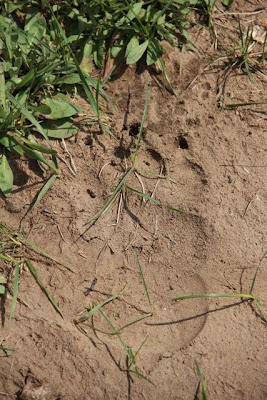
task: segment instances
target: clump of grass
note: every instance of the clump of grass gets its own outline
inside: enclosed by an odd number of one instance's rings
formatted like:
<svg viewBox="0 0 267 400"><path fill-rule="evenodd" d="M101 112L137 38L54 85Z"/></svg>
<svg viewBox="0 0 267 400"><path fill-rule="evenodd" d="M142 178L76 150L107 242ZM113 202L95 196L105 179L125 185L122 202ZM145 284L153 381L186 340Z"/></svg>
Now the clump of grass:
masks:
<svg viewBox="0 0 267 400"><path fill-rule="evenodd" d="M174 46L182 45L189 40L190 16L194 7L198 0L179 1L175 2L167 0L155 1L132 1L110 0L106 1L94 0L87 2L83 0L76 0L67 2L50 2L53 11L64 28L69 42L74 50L79 50L79 57L84 65L87 60L87 68L90 68L90 62L95 64L99 68L104 71L104 77L109 76L120 62L125 62L129 65L137 62L143 57L147 66L155 65L164 72L165 67L161 57L164 51L160 41L165 40Z"/></svg>
<svg viewBox="0 0 267 400"><path fill-rule="evenodd" d="M265 44L262 45L262 51L258 47L258 51L252 52L256 43L253 39L253 25L248 26L246 30L242 29L241 23L239 18L238 23L239 41L230 36L231 44L227 49L223 51L223 55L220 55L217 60L223 59L227 61L223 70L221 82L219 90L219 107L234 108L247 105L265 104L265 102L246 102L238 104L230 104L224 105L224 93L227 81L234 71L239 70L243 71L248 77L251 82L255 85L254 75L263 76L266 80L266 72L263 63L263 56L265 52L264 48Z"/></svg>
<svg viewBox="0 0 267 400"><path fill-rule="evenodd" d="M127 181L132 174L135 173L140 174L136 166L136 162L140 145L146 117L148 111L149 97L149 90L147 85L146 87L146 93L144 110L142 120L137 138L136 148L132 157L131 156L132 166L126 172L118 184L99 211L94 215L86 222L85 226L89 225L80 236L83 236L98 219L103 216L118 196L123 190L129 191L159 206L182 214L187 212L186 211L167 205L165 205L160 201L151 196L128 185ZM166 178L165 176L153 174L153 177L157 177L160 179Z"/></svg>
<svg viewBox="0 0 267 400"><path fill-rule="evenodd" d="M12 294L12 301L10 314L10 318L14 316L17 301L19 298L19 282L21 274L21 268L23 265L27 267L38 284L57 312L63 317L62 313L52 295L43 283L29 256L29 251L32 251L42 256L47 259L60 265L69 270L72 270L68 265L56 259L41 248L30 241L21 234L12 230L5 225L0 224L0 257L5 263L0 276L0 295L5 296L8 291ZM11 290L11 285L13 286Z"/></svg>
<svg viewBox="0 0 267 400"><path fill-rule="evenodd" d="M77 133L78 129L75 123L75 117L81 109L69 100L69 94L73 92L77 86L83 87L95 117L88 117L88 123L98 123L100 114L98 100L100 95L110 102L103 89L103 85L96 79L92 78L82 70L63 33L61 28L48 4L44 1L41 5L35 1L13 3L8 2L1 8L0 23L0 189L5 196L10 195L13 184L13 173L8 160L10 152L16 156L25 156L36 161L43 170L50 170L53 174L58 175L58 166L56 156L51 140L71 137Z"/></svg>
<svg viewBox="0 0 267 400"><path fill-rule="evenodd" d="M136 358L141 349L145 343L146 339L143 341L137 351L134 353L130 347L128 347L122 337L121 332L123 329L148 317L152 315L151 313L143 315L130 322L119 328L116 328L114 325L104 312L103 309L104 306L118 298L124 290L124 287L121 291L98 304L93 306L89 311L82 315L75 323L78 324L88 321L90 318L91 322L86 324L90 327L96 332L100 332L104 334L116 336L124 351L126 356L126 370L127 374L131 372L135 373L139 378L149 379L142 374L139 370L136 363ZM100 313L110 329L111 330L107 332L95 327L93 323L93 317L96 313ZM133 365L133 370L130 369Z"/></svg>

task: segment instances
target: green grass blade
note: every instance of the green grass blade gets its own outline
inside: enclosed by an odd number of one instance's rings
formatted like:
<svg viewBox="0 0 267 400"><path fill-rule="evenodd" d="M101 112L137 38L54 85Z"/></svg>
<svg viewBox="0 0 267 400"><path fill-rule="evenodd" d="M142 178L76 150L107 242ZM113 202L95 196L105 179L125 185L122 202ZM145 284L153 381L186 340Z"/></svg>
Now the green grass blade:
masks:
<svg viewBox="0 0 267 400"><path fill-rule="evenodd" d="M0 67L0 105L4 108L2 109L6 110L6 104L5 87L5 79L3 67L1 62Z"/></svg>
<svg viewBox="0 0 267 400"><path fill-rule="evenodd" d="M126 288L124 287L121 291L100 303L93 307L90 311L85 313L78 321L79 323L82 322L83 322L92 317L96 312L101 311L101 308L108 303L119 297L124 290Z"/></svg>
<svg viewBox="0 0 267 400"><path fill-rule="evenodd" d="M247 106L256 105L263 105L267 104L266 100L265 102L253 102L239 103L229 104L225 104L224 108L235 108Z"/></svg>
<svg viewBox="0 0 267 400"><path fill-rule="evenodd" d="M37 206L47 192L51 187L57 178L59 176L55 175L52 175L46 182L38 194L36 200L32 206L30 210L31 211Z"/></svg>
<svg viewBox="0 0 267 400"><path fill-rule="evenodd" d="M54 149L45 147L46 146L39 145L38 143L28 140L22 136L20 134L19 138L29 147L34 150L36 150L42 153L47 154L56 155L57 153Z"/></svg>
<svg viewBox="0 0 267 400"><path fill-rule="evenodd" d="M251 294L252 294L255 284L256 280L260 267L260 262L256 270L252 280L251 286L249 292Z"/></svg>
<svg viewBox="0 0 267 400"><path fill-rule="evenodd" d="M99 310L100 314L101 314L107 323L110 327L114 335L116 335L124 350L127 355L129 355L129 349L127 345L124 342L121 337L119 332L114 326L112 323L100 308Z"/></svg>
<svg viewBox="0 0 267 400"><path fill-rule="evenodd" d="M152 316L153 315L152 312L150 313L148 313L138 317L131 321L118 328L118 330L119 332L128 327L142 320Z"/></svg>
<svg viewBox="0 0 267 400"><path fill-rule="evenodd" d="M148 337L147 335L137 350L134 355L135 360L137 356L146 342L148 338Z"/></svg>
<svg viewBox="0 0 267 400"><path fill-rule="evenodd" d="M263 260L263 259L267 258L267 251L266 251L261 258L260 261L261 263Z"/></svg>
<svg viewBox="0 0 267 400"><path fill-rule="evenodd" d="M18 294L19 280L19 268L21 263L19 262L17 262L15 266L15 272L13 286L13 292L11 309L10 314L10 320L13 316L15 311Z"/></svg>
<svg viewBox="0 0 267 400"><path fill-rule="evenodd" d="M177 184L177 183L174 179L170 178L169 177L165 175L159 174L149 171L148 171L141 169L136 169L136 172L140 175L145 177L149 179L160 179L164 180L165 179L173 183Z"/></svg>
<svg viewBox="0 0 267 400"><path fill-rule="evenodd" d="M150 313L143 315L138 317L122 326L118 328L118 329L115 334L113 330L112 332L105 331L101 329L95 327L94 325L87 322L87 325L85 326L88 326L94 331L102 333L108 335L117 335L117 332L120 332L127 327L139 322L140 321L153 315ZM78 323L80 322L78 321L77 321Z"/></svg>
<svg viewBox="0 0 267 400"><path fill-rule="evenodd" d="M249 293L252 294L255 284L256 280L261 264L264 259L265 257L266 259L267 252L265 252L261 258L259 262L259 263L258 267L257 267L254 275L252 281Z"/></svg>
<svg viewBox="0 0 267 400"><path fill-rule="evenodd" d="M208 294L204 294L190 295L180 296L172 299L175 301L180 301L188 299L210 298L239 298L250 299L254 300L255 298L255 296L251 294L242 294L244 293L239 294L235 294L231 293L227 294L217 294L212 293Z"/></svg>
<svg viewBox="0 0 267 400"><path fill-rule="evenodd" d="M157 200L154 198L145 193L141 192L138 190L131 187L127 185L126 184L126 189L130 190L131 191L141 197L146 199L159 206L162 207L162 203L158 200Z"/></svg>
<svg viewBox="0 0 267 400"><path fill-rule="evenodd" d="M195 364L196 368L200 383L201 386L202 400L208 400L207 393L207 383L205 379L202 374L201 370L198 363L196 359L195 360Z"/></svg>
<svg viewBox="0 0 267 400"><path fill-rule="evenodd" d="M50 144L48 136L47 136L39 122L36 119L31 112L28 111L12 94L8 92L6 92L6 96L8 100L12 103L15 108L19 109L19 110L35 127L38 132L44 137L48 144Z"/></svg>
<svg viewBox="0 0 267 400"><path fill-rule="evenodd" d="M5 354L6 357L10 357L10 356L9 352L11 351L15 351L15 349L13 348L8 348L0 345L0 350L2 350Z"/></svg>
<svg viewBox="0 0 267 400"><path fill-rule="evenodd" d="M54 165L49 163L42 154L28 147L21 144L21 148L22 148L24 152L27 157L38 161L43 163L46 165L55 172L58 173L57 168L53 158ZM54 155L51 157L55 157Z"/></svg>
<svg viewBox="0 0 267 400"><path fill-rule="evenodd" d="M31 261L29 260L25 260L25 262L33 276L39 285L40 287L44 292L55 309L61 316L63 319L63 315L56 302L49 291L44 285L39 276Z"/></svg>
<svg viewBox="0 0 267 400"><path fill-rule="evenodd" d="M258 308L263 316L264 319L267 323L267 314L264 310L261 304L257 298L255 296L254 301L255 299L255 303Z"/></svg>
<svg viewBox="0 0 267 400"><path fill-rule="evenodd" d="M131 169L127 171L119 183L116 187L112 194L110 195L105 203L101 209L92 217L88 220L84 226L85 226L98 219L106 210L113 201L117 195L121 190L129 176L133 173L134 169L134 167L131 168Z"/></svg>
<svg viewBox="0 0 267 400"><path fill-rule="evenodd" d="M151 301L150 298L147 286L145 280L141 264L138 256L138 252L136 248L134 249L135 251L137 264L139 271L142 282L144 286L145 291L149 306L151 311L151 316L153 313L153 306Z"/></svg>
<svg viewBox="0 0 267 400"><path fill-rule="evenodd" d="M64 263L58 260L54 257L49 254L44 250L43 249L32 242L24 236L18 232L16 232L5 226L1 224L0 223L0 228L3 232L7 231L8 234L14 237L16 237L20 239L23 243L29 247L34 251L39 254L44 256L44 257L53 261L59 265L60 265L66 268L71 271L72 271L71 267ZM15 241L16 245L20 245L20 243ZM19 260L15 260L16 263Z"/></svg>
<svg viewBox="0 0 267 400"><path fill-rule="evenodd" d="M138 155L139 148L143 130L144 129L144 125L146 118L148 109L149 99L149 89L147 84L146 86L145 103L143 115L139 131L137 139L137 142L135 152L132 158L132 163L134 167L135 164L137 155Z"/></svg>
<svg viewBox="0 0 267 400"><path fill-rule="evenodd" d="M66 45L68 48L71 54L82 84L83 88L91 106L96 115L98 119L98 121L100 117L98 104L92 93L88 84L85 76L81 69L79 64L70 46L67 42L67 38L64 31L58 21L52 9L51 5L48 4L49 9L53 20L62 38L66 41Z"/></svg>
<svg viewBox="0 0 267 400"><path fill-rule="evenodd" d="M3 255L5 254L0 254L0 259L2 259L9 262L16 263L20 262L21 261L12 258L8 256Z"/></svg>
<svg viewBox="0 0 267 400"><path fill-rule="evenodd" d="M163 205L159 200L157 200L154 198L145 193L138 191L138 190L131 187L127 185L126 184L126 188L139 196L148 200L157 205L161 207L163 207L170 210L175 211L181 214L187 213L186 212L185 210L175 208L175 207Z"/></svg>
<svg viewBox="0 0 267 400"><path fill-rule="evenodd" d="M20 225L21 229L23 227L26 220L26 219L32 211L39 203L53 184L57 178L59 176L55 175L52 175L46 182L43 186L38 194L36 199L31 205L26 214L23 218Z"/></svg>
<svg viewBox="0 0 267 400"><path fill-rule="evenodd" d="M140 373L137 367L136 362L136 355L134 355L131 349L124 342L119 332L114 326L107 316L104 313L101 309L99 311L110 327L113 332L113 333L118 339L128 358L129 362L128 371L131 372L135 373L139 378L142 378L148 381L154 385L152 381L151 381L145 376ZM136 354L139 352L146 340L146 337L137 351ZM131 365L135 366L134 367L134 370L130 370Z"/></svg>
<svg viewBox="0 0 267 400"><path fill-rule="evenodd" d="M140 373L136 364L136 361L135 356L132 351L124 342L119 332L114 326L107 316L106 316L102 310L100 310L100 312L103 317L106 321L112 330L114 335L117 337L127 356L129 361L128 371L131 372L135 373L139 378L147 379L150 383L154 384L148 378ZM145 342L146 338L142 343L137 352L138 353ZM130 370L131 365L135 366L134 367L134 370Z"/></svg>

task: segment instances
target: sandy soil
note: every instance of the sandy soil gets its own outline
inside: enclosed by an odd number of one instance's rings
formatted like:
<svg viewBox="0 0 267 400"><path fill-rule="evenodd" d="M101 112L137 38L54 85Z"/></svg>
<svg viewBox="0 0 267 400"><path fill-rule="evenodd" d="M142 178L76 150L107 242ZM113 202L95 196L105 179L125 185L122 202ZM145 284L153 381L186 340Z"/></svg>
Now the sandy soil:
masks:
<svg viewBox="0 0 267 400"><path fill-rule="evenodd" d="M27 269L22 269L19 290L20 299L14 318L8 319L12 297L7 297L5 304L6 318L2 314L1 345L15 349L9 358L1 358L0 383L0 398L29 400L172 399L190 400L201 398L194 361L197 360L207 380L209 399L263 400L267 398L267 372L266 325L253 303L226 298L193 300L176 302L172 299L180 295L203 293L248 293L256 267L267 248L266 243L266 105L250 106L229 110L220 110L217 105L224 62L205 70L212 56L216 54L208 32L199 28L192 31L197 52L181 54L177 49L168 48L165 60L176 96L167 91L157 75L131 67L107 85L108 92L116 104L118 111L110 111L112 131L118 136L118 141L91 128L85 128L65 143L77 169L75 177L70 170L70 158L60 143L54 144L64 161L60 164L62 175L24 224L23 232L27 237L73 267L74 273L34 256L34 262L42 279L60 306L64 319L54 310ZM1 199L0 220L18 231L21 220L41 186L42 174L35 164L26 160L13 159L12 164L16 174L14 190L7 200ZM87 227L86 223L102 206L131 165L131 156L134 152L145 101L145 81L149 88L150 98L147 118L136 166L143 174L129 176L127 185L153 196L165 205L187 210L184 215L155 205L124 188L108 212L80 237ZM134 354L145 341L136 358L137 366L148 381L129 371L129 361L117 337L102 332L111 332L111 328L100 313L86 323L75 323L87 309L124 289L120 297L104 306L103 311L117 328L151 312L137 264L136 251L140 261L153 308L153 315L123 329L120 336ZM225 103L254 102L266 101L266 79L254 74L255 84L249 81L248 76L237 69L228 77L224 91ZM265 261L256 280L255 292L266 309L267 305ZM262 2L246 2L246 9L238 1L231 11L255 11L264 7ZM264 22L264 14L248 16L245 22L260 17ZM146 172L165 175L167 179L158 179Z"/></svg>

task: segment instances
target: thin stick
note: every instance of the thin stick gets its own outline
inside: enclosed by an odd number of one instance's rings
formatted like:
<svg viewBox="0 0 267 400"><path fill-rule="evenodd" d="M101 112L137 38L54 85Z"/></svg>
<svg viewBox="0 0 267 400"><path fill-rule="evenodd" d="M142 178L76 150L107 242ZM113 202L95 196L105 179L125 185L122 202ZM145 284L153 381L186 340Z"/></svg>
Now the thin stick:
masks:
<svg viewBox="0 0 267 400"><path fill-rule="evenodd" d="M98 176L99 179L105 167L109 165L110 163L111 162L107 162L107 163L103 165L103 166L100 170Z"/></svg>
<svg viewBox="0 0 267 400"><path fill-rule="evenodd" d="M72 167L75 173L77 173L77 168L75 164L72 156L70 152L68 150L64 139L63 137L62 142L64 149L69 156L70 158L71 167Z"/></svg>
<svg viewBox="0 0 267 400"><path fill-rule="evenodd" d="M134 173L136 177L140 183L142 190L143 193L145 193L145 188L143 182L141 178L136 171ZM145 198L142 198L142 202L144 203L145 202Z"/></svg>

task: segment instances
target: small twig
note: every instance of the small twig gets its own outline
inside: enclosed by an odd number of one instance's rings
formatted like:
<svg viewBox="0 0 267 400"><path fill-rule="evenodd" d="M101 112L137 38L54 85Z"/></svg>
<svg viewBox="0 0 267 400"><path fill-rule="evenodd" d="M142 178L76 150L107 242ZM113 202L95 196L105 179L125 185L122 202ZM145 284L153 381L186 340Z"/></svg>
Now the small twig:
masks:
<svg viewBox="0 0 267 400"><path fill-rule="evenodd" d="M225 12L220 10L222 14L227 15L252 15L261 13L265 12L265 9L261 9L263 10L260 10L252 12Z"/></svg>
<svg viewBox="0 0 267 400"><path fill-rule="evenodd" d="M57 153L57 158L61 160L68 168L73 176L76 177L76 173L75 172L69 164L63 157L58 154Z"/></svg>
<svg viewBox="0 0 267 400"><path fill-rule="evenodd" d="M112 223L112 226L115 226L119 224L119 221L121 213L121 207L123 198L123 194L121 191L120 196L120 197L118 205L117 216L116 221L113 225Z"/></svg>
<svg viewBox="0 0 267 400"><path fill-rule="evenodd" d="M137 172L135 171L134 173L136 177L140 183L142 190L142 191L145 195L145 188L141 178ZM145 202L145 198L142 198L142 202L144 203Z"/></svg>
<svg viewBox="0 0 267 400"><path fill-rule="evenodd" d="M66 241L61 230L59 225L57 224L56 223L57 228L62 240L66 243Z"/></svg>
<svg viewBox="0 0 267 400"><path fill-rule="evenodd" d="M258 191L257 191L250 200L245 208L244 212L242 217L244 218L247 211L250 206L257 195Z"/></svg>
<svg viewBox="0 0 267 400"><path fill-rule="evenodd" d="M62 139L62 142L64 149L68 155L69 155L70 159L71 166L74 172L77 173L77 168L74 162L73 158L71 154L68 150L64 139Z"/></svg>
<svg viewBox="0 0 267 400"><path fill-rule="evenodd" d="M105 167L106 169L106 165L107 167L110 163L111 162L107 162L107 163L103 165L98 174L98 177L99 179L104 169Z"/></svg>
<svg viewBox="0 0 267 400"><path fill-rule="evenodd" d="M151 197L154 198L157 187L160 181L160 179L158 178L154 187L153 192L152 191ZM159 175L161 176L163 172L163 166L161 166L160 174Z"/></svg>
<svg viewBox="0 0 267 400"><path fill-rule="evenodd" d="M137 222L136 227L136 229L134 235L134 236L127 246L126 245L125 251L126 251L131 247L137 236L137 234L139 225Z"/></svg>
<svg viewBox="0 0 267 400"><path fill-rule="evenodd" d="M155 221L155 226L154 235L153 235L155 239L157 238L158 226L158 217L156 214Z"/></svg>

